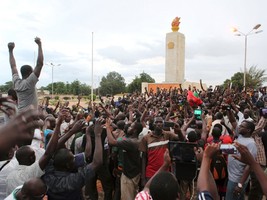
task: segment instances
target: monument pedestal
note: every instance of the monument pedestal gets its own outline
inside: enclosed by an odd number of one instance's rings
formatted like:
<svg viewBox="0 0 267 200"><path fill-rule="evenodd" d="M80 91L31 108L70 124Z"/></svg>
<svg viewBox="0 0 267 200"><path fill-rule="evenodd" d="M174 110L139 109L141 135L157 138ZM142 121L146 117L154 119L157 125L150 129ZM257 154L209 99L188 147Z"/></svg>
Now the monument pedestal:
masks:
<svg viewBox="0 0 267 200"><path fill-rule="evenodd" d="M166 47L165 76L165 82L168 83L177 83L182 84L186 80L184 79L185 73L185 38L184 34L177 32L171 32L166 34Z"/></svg>

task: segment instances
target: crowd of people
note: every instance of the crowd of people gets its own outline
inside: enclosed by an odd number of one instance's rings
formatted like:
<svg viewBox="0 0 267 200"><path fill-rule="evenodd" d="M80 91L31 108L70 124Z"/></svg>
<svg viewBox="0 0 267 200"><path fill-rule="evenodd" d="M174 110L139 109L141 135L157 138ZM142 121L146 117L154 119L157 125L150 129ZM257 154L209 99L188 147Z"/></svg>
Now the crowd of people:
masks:
<svg viewBox="0 0 267 200"><path fill-rule="evenodd" d="M34 38L39 50L35 69L28 65L23 65L20 70L22 78L20 78L13 53L15 47L14 43L8 43L9 57L14 88L10 88L7 98L0 98L0 109L5 115L5 119L0 128L0 199L16 199L95 200L99 199L100 185L103 191L105 200L144 200L148 199L159 200L213 199L242 200L247 194L249 200L261 200L267 193L266 159L267 151L267 127L266 119L267 98L266 87L255 90L247 89L242 91L229 87L224 88L219 86L213 89L181 88L158 89L155 91L146 89L145 93L136 92L122 97L116 100L112 97L104 98L100 97L100 102L89 102L87 107L80 106L80 98L75 106L70 107L67 102L59 102L56 107L50 106L47 98L45 104L39 104L35 88L43 66L43 57L42 44L40 38Z"/></svg>

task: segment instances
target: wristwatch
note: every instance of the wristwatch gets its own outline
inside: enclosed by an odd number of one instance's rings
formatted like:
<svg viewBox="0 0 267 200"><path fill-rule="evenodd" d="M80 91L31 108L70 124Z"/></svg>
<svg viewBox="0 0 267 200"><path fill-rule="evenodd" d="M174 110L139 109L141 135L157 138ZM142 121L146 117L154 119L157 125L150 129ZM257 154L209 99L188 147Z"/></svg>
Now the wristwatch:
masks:
<svg viewBox="0 0 267 200"><path fill-rule="evenodd" d="M237 186L240 188L242 188L244 186L240 183L239 182Z"/></svg>

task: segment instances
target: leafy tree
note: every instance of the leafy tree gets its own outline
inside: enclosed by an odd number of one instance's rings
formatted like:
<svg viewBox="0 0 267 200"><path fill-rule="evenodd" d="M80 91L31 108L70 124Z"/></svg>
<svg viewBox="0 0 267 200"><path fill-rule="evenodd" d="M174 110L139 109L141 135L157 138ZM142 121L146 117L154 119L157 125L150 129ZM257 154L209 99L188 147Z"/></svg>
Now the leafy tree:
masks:
<svg viewBox="0 0 267 200"><path fill-rule="evenodd" d="M11 81L6 82L3 86L2 84L0 87L0 92L7 93L9 89L13 88L13 82Z"/></svg>
<svg viewBox="0 0 267 200"><path fill-rule="evenodd" d="M81 91L81 95L89 95L91 92L91 87L87 85L84 83L85 84L81 84L80 87Z"/></svg>
<svg viewBox="0 0 267 200"><path fill-rule="evenodd" d="M131 93L137 91L141 92L141 86L142 82L155 83L155 79L154 79L149 75L146 73L144 72L139 75L140 76L135 76L135 78L127 87L127 91Z"/></svg>
<svg viewBox="0 0 267 200"><path fill-rule="evenodd" d="M247 77L246 78L246 83L247 87L255 89L260 87L264 84L263 83L267 81L267 76L265 74L265 69L257 69L257 67L255 66L253 66L249 68Z"/></svg>
<svg viewBox="0 0 267 200"><path fill-rule="evenodd" d="M81 93L81 85L80 81L76 80L74 81L70 84L70 88L71 94L78 95Z"/></svg>
<svg viewBox="0 0 267 200"><path fill-rule="evenodd" d="M109 72L106 77L102 77L100 84L100 86L99 90L101 94L101 95L105 95L110 94L112 95L124 92L126 84L125 83L125 79L118 73L114 71L113 72Z"/></svg>
<svg viewBox="0 0 267 200"><path fill-rule="evenodd" d="M265 74L265 69L257 69L256 65L249 68L248 72L247 70L246 79L246 87L255 89L261 87L266 80L267 82L267 78ZM228 85L231 81L232 83L232 87L236 88L236 87L240 90L244 89L243 88L244 74L243 72L237 72L232 76L230 80L228 79L227 78L224 82L224 86Z"/></svg>
<svg viewBox="0 0 267 200"><path fill-rule="evenodd" d="M58 82L54 83L54 93L57 94L66 94L66 90L65 83L63 82Z"/></svg>

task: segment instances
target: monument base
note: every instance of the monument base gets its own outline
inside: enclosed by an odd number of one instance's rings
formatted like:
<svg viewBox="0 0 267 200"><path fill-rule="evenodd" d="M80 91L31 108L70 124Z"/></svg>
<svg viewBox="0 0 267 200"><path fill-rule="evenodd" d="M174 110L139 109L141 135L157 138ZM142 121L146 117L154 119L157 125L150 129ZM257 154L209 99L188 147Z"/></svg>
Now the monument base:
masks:
<svg viewBox="0 0 267 200"><path fill-rule="evenodd" d="M142 82L142 93L145 93L145 89L146 87L149 92L152 89L155 93L157 90L157 88L164 89L170 90L168 89L173 88L180 88L180 84L178 83L172 82L174 83L152 83ZM196 82L192 82L186 81L185 82L181 84L182 89L188 89L190 85L192 89L194 86L197 89L202 90L200 83ZM207 89L207 85L203 83L202 84L203 87L206 91Z"/></svg>

